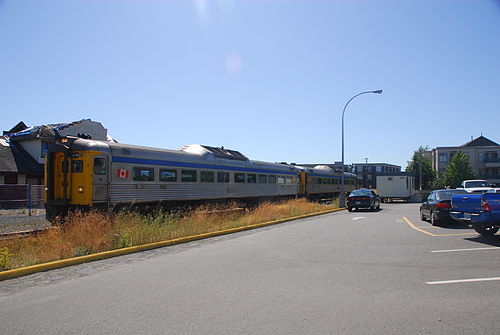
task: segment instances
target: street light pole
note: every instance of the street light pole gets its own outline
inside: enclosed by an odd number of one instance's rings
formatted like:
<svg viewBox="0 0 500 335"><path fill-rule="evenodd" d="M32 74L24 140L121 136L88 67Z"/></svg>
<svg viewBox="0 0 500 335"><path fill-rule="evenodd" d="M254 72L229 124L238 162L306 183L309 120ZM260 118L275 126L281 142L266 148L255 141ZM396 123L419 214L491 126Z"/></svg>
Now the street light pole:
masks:
<svg viewBox="0 0 500 335"><path fill-rule="evenodd" d="M342 155L341 166L342 170L341 181L340 189L339 202L339 207L345 207L345 189L344 184L345 180L344 171L344 117L345 111L350 102L355 98L363 94L373 93L376 94L381 94L383 90L376 90L372 91L365 91L357 94L352 97L346 104L343 109L342 116Z"/></svg>
<svg viewBox="0 0 500 335"><path fill-rule="evenodd" d="M368 158L365 158L365 180L364 187L367 188L368 188Z"/></svg>

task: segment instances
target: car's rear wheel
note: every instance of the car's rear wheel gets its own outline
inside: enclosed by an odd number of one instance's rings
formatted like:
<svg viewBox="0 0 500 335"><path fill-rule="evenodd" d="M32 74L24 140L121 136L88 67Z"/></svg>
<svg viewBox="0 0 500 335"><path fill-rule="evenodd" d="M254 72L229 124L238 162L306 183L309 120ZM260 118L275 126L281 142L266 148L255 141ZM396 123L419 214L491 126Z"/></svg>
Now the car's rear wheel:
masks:
<svg viewBox="0 0 500 335"><path fill-rule="evenodd" d="M351 207L349 207L347 208L349 212L352 212L353 208Z"/></svg>
<svg viewBox="0 0 500 335"><path fill-rule="evenodd" d="M474 230L478 233L484 236L492 236L498 232L499 228L500 227L490 226L474 226Z"/></svg>
<svg viewBox="0 0 500 335"><path fill-rule="evenodd" d="M435 226L438 225L439 221L435 213L431 211L430 215L430 219L431 225Z"/></svg>

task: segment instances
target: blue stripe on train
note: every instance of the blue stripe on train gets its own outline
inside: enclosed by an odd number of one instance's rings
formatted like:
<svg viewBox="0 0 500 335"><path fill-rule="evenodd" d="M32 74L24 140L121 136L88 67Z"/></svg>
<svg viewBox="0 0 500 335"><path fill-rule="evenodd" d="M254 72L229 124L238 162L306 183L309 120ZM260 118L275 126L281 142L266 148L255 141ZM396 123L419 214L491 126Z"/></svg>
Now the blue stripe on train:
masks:
<svg viewBox="0 0 500 335"><path fill-rule="evenodd" d="M277 170L267 169L262 169L239 167L230 166L222 165L215 165L195 163L181 162L159 160L145 159L126 157L112 156L112 163L125 163L134 164L153 165L166 166L183 167L204 169L225 170L245 172L268 173L288 175L298 175L298 170L297 172Z"/></svg>

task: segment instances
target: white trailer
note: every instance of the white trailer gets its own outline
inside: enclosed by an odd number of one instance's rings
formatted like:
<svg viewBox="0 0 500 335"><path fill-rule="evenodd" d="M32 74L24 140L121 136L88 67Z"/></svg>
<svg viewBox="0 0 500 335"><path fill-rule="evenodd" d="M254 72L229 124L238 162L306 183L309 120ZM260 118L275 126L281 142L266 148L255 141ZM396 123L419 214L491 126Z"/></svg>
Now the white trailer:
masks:
<svg viewBox="0 0 500 335"><path fill-rule="evenodd" d="M395 200L402 200L406 202L410 200L411 197L415 195L416 192L415 187L415 179L414 174L410 173L402 172L394 172L390 173L381 173L377 174L376 179L377 191L383 203L384 202L391 202Z"/></svg>

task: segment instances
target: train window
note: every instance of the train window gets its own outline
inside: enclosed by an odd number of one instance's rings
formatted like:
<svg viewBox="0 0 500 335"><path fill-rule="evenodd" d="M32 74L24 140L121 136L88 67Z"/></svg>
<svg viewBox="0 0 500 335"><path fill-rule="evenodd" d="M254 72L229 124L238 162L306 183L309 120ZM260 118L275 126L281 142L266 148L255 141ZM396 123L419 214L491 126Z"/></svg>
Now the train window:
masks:
<svg viewBox="0 0 500 335"><path fill-rule="evenodd" d="M134 167L133 170L133 180L136 181L154 181L154 168Z"/></svg>
<svg viewBox="0 0 500 335"><path fill-rule="evenodd" d="M292 177L290 176L286 176L285 178L286 184L292 184Z"/></svg>
<svg viewBox="0 0 500 335"><path fill-rule="evenodd" d="M269 175L268 182L270 184L276 184L277 182L277 176L275 175Z"/></svg>
<svg viewBox="0 0 500 335"><path fill-rule="evenodd" d="M235 173L234 176L234 182L237 183L244 183L245 181L245 174L243 173Z"/></svg>
<svg viewBox="0 0 500 335"><path fill-rule="evenodd" d="M200 176L200 181L203 182L214 182L214 175L215 175L213 171L201 171Z"/></svg>
<svg viewBox="0 0 500 335"><path fill-rule="evenodd" d="M247 174L247 183L256 183L257 181L257 175L255 174Z"/></svg>
<svg viewBox="0 0 500 335"><path fill-rule="evenodd" d="M229 172L217 172L217 182L222 183L228 183L229 181Z"/></svg>
<svg viewBox="0 0 500 335"><path fill-rule="evenodd" d="M72 172L75 173L79 173L83 172L83 160L73 160L71 166L72 164Z"/></svg>
<svg viewBox="0 0 500 335"><path fill-rule="evenodd" d="M280 184L284 184L285 182L285 177L283 176L278 176L277 179L277 183Z"/></svg>
<svg viewBox="0 0 500 335"><path fill-rule="evenodd" d="M181 181L184 182L196 182L197 180L197 171L195 170L182 170L181 173Z"/></svg>
<svg viewBox="0 0 500 335"><path fill-rule="evenodd" d="M177 170L173 169L160 169L159 172L159 180L161 181L176 182L177 180Z"/></svg>
<svg viewBox="0 0 500 335"><path fill-rule="evenodd" d="M258 183L261 184L267 184L267 175L263 174L259 174L258 177Z"/></svg>
<svg viewBox="0 0 500 335"><path fill-rule="evenodd" d="M94 157L94 174L97 175L105 175L106 173L106 162L105 158L100 158L96 157L95 159Z"/></svg>

